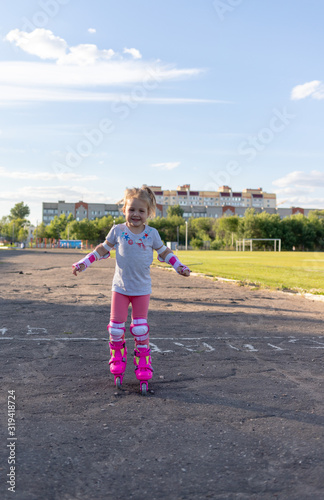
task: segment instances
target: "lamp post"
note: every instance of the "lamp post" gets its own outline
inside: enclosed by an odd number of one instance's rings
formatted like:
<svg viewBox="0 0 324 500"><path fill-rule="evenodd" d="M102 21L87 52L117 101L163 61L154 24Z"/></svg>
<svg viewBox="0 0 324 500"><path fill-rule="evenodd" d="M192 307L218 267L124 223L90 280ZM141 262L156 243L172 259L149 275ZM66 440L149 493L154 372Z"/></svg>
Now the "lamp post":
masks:
<svg viewBox="0 0 324 500"><path fill-rule="evenodd" d="M185 250L188 250L188 221L185 221L186 226L185 241Z"/></svg>

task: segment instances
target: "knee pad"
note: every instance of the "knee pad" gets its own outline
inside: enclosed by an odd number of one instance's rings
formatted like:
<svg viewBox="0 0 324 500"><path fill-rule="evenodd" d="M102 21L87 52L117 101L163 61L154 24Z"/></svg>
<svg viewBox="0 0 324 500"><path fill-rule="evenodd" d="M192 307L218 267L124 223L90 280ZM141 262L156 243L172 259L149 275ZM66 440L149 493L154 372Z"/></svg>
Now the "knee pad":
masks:
<svg viewBox="0 0 324 500"><path fill-rule="evenodd" d="M141 318L140 319L136 319L132 321L134 322L130 325L130 330L131 334L135 337L135 340L139 342L147 340L149 337L149 326L147 322L147 319Z"/></svg>
<svg viewBox="0 0 324 500"><path fill-rule="evenodd" d="M110 335L111 340L114 342L118 342L122 341L126 330L125 325L125 323L117 323L110 321L111 322L107 325L107 329Z"/></svg>

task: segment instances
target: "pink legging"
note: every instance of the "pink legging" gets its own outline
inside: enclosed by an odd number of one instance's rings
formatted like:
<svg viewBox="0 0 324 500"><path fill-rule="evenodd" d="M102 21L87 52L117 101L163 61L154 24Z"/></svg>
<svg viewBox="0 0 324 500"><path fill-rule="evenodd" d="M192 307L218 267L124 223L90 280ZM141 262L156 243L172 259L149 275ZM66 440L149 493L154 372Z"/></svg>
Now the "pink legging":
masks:
<svg viewBox="0 0 324 500"><path fill-rule="evenodd" d="M138 296L130 296L121 294L117 292L112 292L111 306L110 321L117 323L123 323L127 321L128 311L128 307L131 302L132 306L132 319L141 319L139 318L147 319L150 298L150 294L146 295Z"/></svg>

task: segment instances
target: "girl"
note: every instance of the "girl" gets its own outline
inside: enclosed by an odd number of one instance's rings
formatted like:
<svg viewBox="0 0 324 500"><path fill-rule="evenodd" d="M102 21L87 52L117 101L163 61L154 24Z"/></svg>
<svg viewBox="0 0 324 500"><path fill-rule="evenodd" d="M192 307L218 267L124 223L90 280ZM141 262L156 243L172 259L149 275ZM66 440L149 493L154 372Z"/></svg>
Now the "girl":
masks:
<svg viewBox="0 0 324 500"><path fill-rule="evenodd" d="M159 234L156 229L146 225L147 218L155 214L156 202L154 193L146 185L141 188L125 189L123 212L126 220L123 224L115 225L108 234L105 242L97 246L94 251L78 262L73 264L73 275L83 271L96 260L110 257L110 251L114 246L116 250L116 264L112 287L112 293L110 321L107 327L110 340L109 344L111 357L109 363L111 372L115 378L115 386L120 388L123 380L127 361L127 352L125 340L125 323L127 319L129 303L132 303L132 322L129 329L135 340L135 347L134 356L135 374L140 383L141 394L147 394L148 382L152 377L153 367L152 369L149 342L149 327L147 319L151 289L150 266L153 260L153 250L157 250L159 261L170 263L181 276L190 276L190 269L183 265L170 249L164 246Z"/></svg>

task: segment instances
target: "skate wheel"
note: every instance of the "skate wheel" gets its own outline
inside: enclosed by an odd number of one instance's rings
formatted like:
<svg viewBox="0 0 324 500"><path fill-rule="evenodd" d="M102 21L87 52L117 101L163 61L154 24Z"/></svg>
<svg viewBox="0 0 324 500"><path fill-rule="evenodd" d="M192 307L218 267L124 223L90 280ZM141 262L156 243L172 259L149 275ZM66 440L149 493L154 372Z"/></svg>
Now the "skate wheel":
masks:
<svg viewBox="0 0 324 500"><path fill-rule="evenodd" d="M146 383L142 383L140 387L141 394L144 396L148 395L147 394L147 385Z"/></svg>
<svg viewBox="0 0 324 500"><path fill-rule="evenodd" d="M115 382L116 388L121 389L122 385L120 377L116 377L116 378Z"/></svg>

